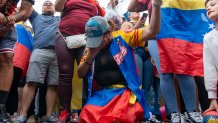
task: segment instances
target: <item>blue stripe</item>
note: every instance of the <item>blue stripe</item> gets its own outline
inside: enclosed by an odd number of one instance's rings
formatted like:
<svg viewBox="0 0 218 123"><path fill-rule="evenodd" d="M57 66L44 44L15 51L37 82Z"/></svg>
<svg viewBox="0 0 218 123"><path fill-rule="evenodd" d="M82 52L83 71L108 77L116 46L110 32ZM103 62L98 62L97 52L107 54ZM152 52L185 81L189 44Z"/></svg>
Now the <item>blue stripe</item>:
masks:
<svg viewBox="0 0 218 123"><path fill-rule="evenodd" d="M120 46L124 46L127 50L127 54L125 55L124 59L119 66L120 69L125 78L128 85L128 87L136 96L138 101L143 108L144 110L144 115L145 119L148 119L150 116L148 107L146 101L145 103L145 98L144 91L139 88L142 82L141 82L139 77L136 71L136 65L134 59L133 50L125 41L121 36L118 36L112 40L110 47L110 51L112 55L113 56L117 55L116 54L121 52L120 50Z"/></svg>
<svg viewBox="0 0 218 123"><path fill-rule="evenodd" d="M109 103L115 96L122 95L125 89L126 88L117 88L113 89L104 89L97 91L93 93L92 94L91 99L90 97L87 103L88 104L94 105L97 106L102 106L102 107Z"/></svg>
<svg viewBox="0 0 218 123"><path fill-rule="evenodd" d="M203 35L210 31L209 26L212 22L207 18L205 9L195 10L183 10L172 8L162 8L161 11L162 20L161 21L161 30L158 36L157 37L158 39L165 38L176 38L188 41L194 43L203 43Z"/></svg>
<svg viewBox="0 0 218 123"><path fill-rule="evenodd" d="M23 25L17 24L16 23L16 27L17 37L18 43L23 44L25 46L31 51L33 50L33 38L30 32L26 30L26 29Z"/></svg>

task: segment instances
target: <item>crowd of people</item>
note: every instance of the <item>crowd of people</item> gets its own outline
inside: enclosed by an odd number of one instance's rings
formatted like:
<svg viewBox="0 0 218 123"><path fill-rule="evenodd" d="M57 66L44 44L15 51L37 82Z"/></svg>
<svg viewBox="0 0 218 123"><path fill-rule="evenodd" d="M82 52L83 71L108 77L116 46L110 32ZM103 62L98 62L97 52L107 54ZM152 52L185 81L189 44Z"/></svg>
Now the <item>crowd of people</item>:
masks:
<svg viewBox="0 0 218 123"><path fill-rule="evenodd" d="M110 0L106 9L102 7L97 0L56 0L54 4L49 0L44 1L42 7L42 14L39 14L33 7L35 0L22 0L19 8L17 5L19 0L0 0L0 105L0 123L33 123L37 122L50 123L136 123L142 122L151 123L199 123L216 122L218 118L217 89L218 77L218 57L216 59L218 35L218 26L213 25L218 23L218 0L194 0L190 1L182 0L130 0L126 13L122 14L118 11L119 0ZM205 22L200 26L196 24L190 27L182 25L187 22L191 23L189 19L184 18L186 15L195 17L195 14L201 18L196 17L192 23ZM82 104L79 106L72 106L74 97L73 93L81 93L77 99ZM210 32L202 31L209 24ZM81 87L75 87L74 83L78 83L82 81ZM55 16L55 11L60 12L61 16ZM194 9L199 9L201 13L194 13ZM30 27L25 23L28 19L32 27ZM193 10L191 15L185 10ZM190 50L190 48L200 50L198 51ZM172 16L176 20L169 20ZM205 33L204 37L198 37ZM214 21L210 25L209 21Z"/></svg>

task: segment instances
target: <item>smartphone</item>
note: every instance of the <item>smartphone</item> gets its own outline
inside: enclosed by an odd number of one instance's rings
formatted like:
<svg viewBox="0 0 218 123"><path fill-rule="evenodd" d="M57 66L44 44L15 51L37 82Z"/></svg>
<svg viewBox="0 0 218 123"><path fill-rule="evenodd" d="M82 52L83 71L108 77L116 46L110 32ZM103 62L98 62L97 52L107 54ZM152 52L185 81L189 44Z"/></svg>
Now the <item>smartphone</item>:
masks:
<svg viewBox="0 0 218 123"><path fill-rule="evenodd" d="M148 15L147 13L143 13L141 19L142 20L146 19Z"/></svg>

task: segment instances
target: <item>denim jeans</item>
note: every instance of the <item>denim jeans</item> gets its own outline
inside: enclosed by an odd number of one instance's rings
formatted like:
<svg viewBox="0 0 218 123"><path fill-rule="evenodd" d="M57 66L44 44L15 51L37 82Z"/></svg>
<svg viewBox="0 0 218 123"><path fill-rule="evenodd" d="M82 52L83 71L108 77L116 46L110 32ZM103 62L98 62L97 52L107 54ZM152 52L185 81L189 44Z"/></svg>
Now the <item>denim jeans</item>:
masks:
<svg viewBox="0 0 218 123"><path fill-rule="evenodd" d="M151 58L149 54L145 52L144 47L138 47L134 49L135 53L136 65L137 63L138 70L140 77L140 78L142 82L142 86L145 92L145 97L149 107L151 110L151 105L155 106L154 107L154 111L151 113L156 114L160 114L159 107L160 109L160 83L159 79L154 77L154 67L152 63L151 62ZM153 87L153 92L151 91L151 87Z"/></svg>
<svg viewBox="0 0 218 123"><path fill-rule="evenodd" d="M178 74L170 73L161 73L160 68L160 61L158 53L158 48L157 41L155 40L149 40L148 45L149 51L152 57L153 58L158 71L158 73L160 77L160 86L162 94L164 99L165 105L166 105L169 112L169 113L178 112L179 112L177 102L177 97L175 88L174 83L174 75L178 80L180 89L182 97L184 101L186 108L187 112L191 112L195 110L196 110L196 99L195 86L195 82L193 77L189 75Z"/></svg>

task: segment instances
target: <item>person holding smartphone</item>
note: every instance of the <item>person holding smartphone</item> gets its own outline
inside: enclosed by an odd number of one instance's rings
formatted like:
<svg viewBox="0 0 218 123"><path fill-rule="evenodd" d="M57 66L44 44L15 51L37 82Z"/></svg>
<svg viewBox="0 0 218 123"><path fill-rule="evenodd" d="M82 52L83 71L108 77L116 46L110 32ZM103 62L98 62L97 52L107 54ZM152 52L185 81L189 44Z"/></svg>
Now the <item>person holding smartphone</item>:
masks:
<svg viewBox="0 0 218 123"><path fill-rule="evenodd" d="M142 46L140 46L134 47L134 51L136 63L140 76L140 78L142 82L142 88L144 89L145 93L146 102L148 102L148 106L150 110L153 103L154 105L153 116L154 114L157 120L155 121L158 122L162 120L161 115L159 110L160 106L160 80L154 74L154 66L151 61L151 57L147 47L147 43L146 43ZM144 26L148 15L147 13L143 13L141 17L140 18L140 14L136 12L130 12L129 19L130 17L130 22L126 22L123 24L121 29L136 29L140 28ZM154 98L150 98L153 97L151 94L151 87L153 87L154 92Z"/></svg>

